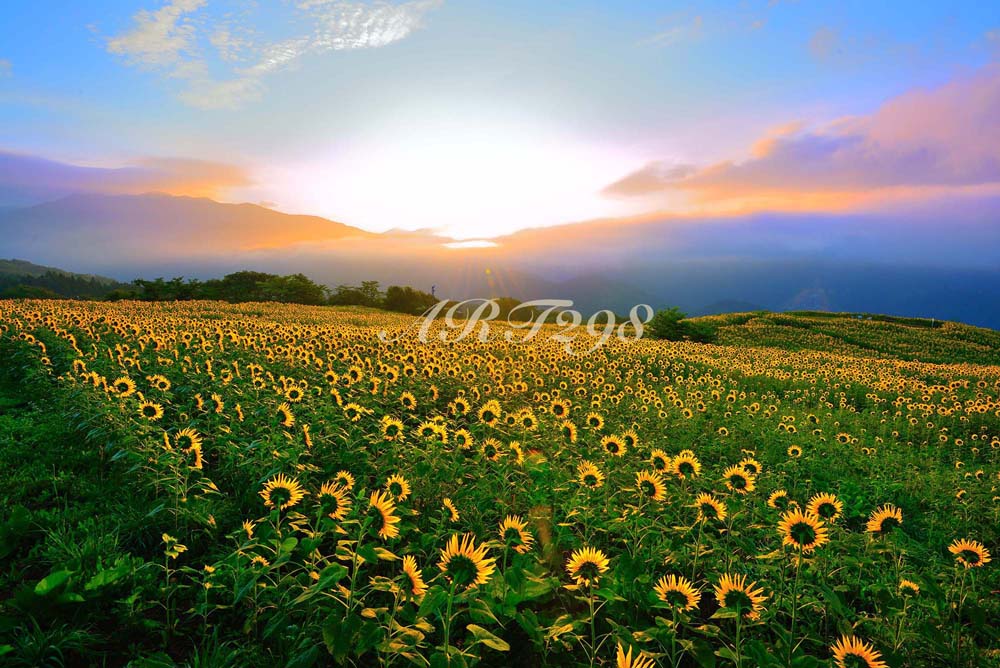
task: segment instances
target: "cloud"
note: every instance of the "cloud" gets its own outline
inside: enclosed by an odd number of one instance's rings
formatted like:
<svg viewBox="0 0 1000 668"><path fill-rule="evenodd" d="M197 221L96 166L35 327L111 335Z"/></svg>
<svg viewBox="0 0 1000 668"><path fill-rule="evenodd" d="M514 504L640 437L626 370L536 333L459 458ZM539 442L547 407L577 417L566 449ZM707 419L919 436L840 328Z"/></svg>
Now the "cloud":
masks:
<svg viewBox="0 0 1000 668"><path fill-rule="evenodd" d="M682 20L671 26L654 34L641 42L644 44L650 44L658 46L668 46L676 44L686 40L699 38L703 35L704 27L704 19L702 15L697 15L692 18L686 20Z"/></svg>
<svg viewBox="0 0 1000 668"><path fill-rule="evenodd" d="M89 167L59 162L36 156L0 151L0 204L30 204L53 199L74 193L135 194L150 192L206 197L220 197L230 189L250 185L254 182L242 167L230 164L183 158L142 158L118 168Z"/></svg>
<svg viewBox="0 0 1000 668"><path fill-rule="evenodd" d="M607 186L602 190L602 194L613 197L627 197L640 196L661 191L665 183L670 183L680 180L698 171L693 165L679 164L669 164L662 161L651 161L638 170Z"/></svg>
<svg viewBox="0 0 1000 668"><path fill-rule="evenodd" d="M8 60L4 59L0 59L0 78L8 77L12 75L12 63Z"/></svg>
<svg viewBox="0 0 1000 668"><path fill-rule="evenodd" d="M817 60L822 61L827 61L841 49L841 39L839 31L828 27L821 27L814 32L809 41L808 46L810 54Z"/></svg>
<svg viewBox="0 0 1000 668"><path fill-rule="evenodd" d="M142 10L135 15L132 29L108 41L108 52L125 56L130 63L148 67L163 67L175 64L186 54L192 51L195 34L195 25L185 16L195 12L205 5L205 0L174 0L156 11Z"/></svg>
<svg viewBox="0 0 1000 668"><path fill-rule="evenodd" d="M686 174L645 166L608 186L604 192L619 196L687 192L704 204L779 194L786 199L811 198L829 203L846 195L868 196L886 194L893 189L912 193L924 189L958 189L1000 185L1000 134L997 130L997 120L1000 116L1000 65L991 65L976 73L932 89L911 91L892 99L871 114L844 118L810 131L795 123L775 130L757 142L749 160L720 162Z"/></svg>
<svg viewBox="0 0 1000 668"><path fill-rule="evenodd" d="M108 52L123 56L128 64L161 71L169 79L185 82L177 97L188 106L204 109L233 109L260 98L266 89L263 79L269 75L292 67L306 55L335 51L380 48L404 39L422 26L425 13L441 5L442 0L417 0L396 4L380 1L368 3L337 0L302 0L294 6L309 30L280 41L261 43L255 41L252 27L232 21L214 22L211 16L202 12L206 0L174 0L157 11L144 10L135 15L130 30L107 41ZM212 75L212 71L222 71L225 76ZM190 16L197 12L197 21Z"/></svg>

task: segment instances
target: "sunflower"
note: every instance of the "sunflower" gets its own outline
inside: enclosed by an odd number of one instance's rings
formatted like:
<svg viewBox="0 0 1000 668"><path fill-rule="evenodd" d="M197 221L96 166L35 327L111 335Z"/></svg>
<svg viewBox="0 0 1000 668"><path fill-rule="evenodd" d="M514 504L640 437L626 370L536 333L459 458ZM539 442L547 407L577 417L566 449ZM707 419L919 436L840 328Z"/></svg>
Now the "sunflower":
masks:
<svg viewBox="0 0 1000 668"><path fill-rule="evenodd" d="M656 472L643 471L636 473L636 486L637 490L641 496L648 497L655 501L661 501L665 499L666 495L666 487L665 482L660 474Z"/></svg>
<svg viewBox="0 0 1000 668"><path fill-rule="evenodd" d="M637 433L634 429L629 429L623 433L621 437L624 444L625 444L626 448L633 449L637 447L639 441Z"/></svg>
<svg viewBox="0 0 1000 668"><path fill-rule="evenodd" d="M416 598L421 596L427 591L427 587L422 578L422 571L417 567L417 563L414 557L408 555L403 557L403 574L407 577L409 584L407 588L408 594Z"/></svg>
<svg viewBox="0 0 1000 668"><path fill-rule="evenodd" d="M768 508L769 507L783 512L789 508L792 503L787 491L783 489L778 489L770 494L767 501Z"/></svg>
<svg viewBox="0 0 1000 668"><path fill-rule="evenodd" d="M294 385L285 390L284 396L287 401L293 403L298 403L302 401L304 397L304 393L301 387Z"/></svg>
<svg viewBox="0 0 1000 668"><path fill-rule="evenodd" d="M783 545L806 552L810 552L823 545L829 541L828 531L819 516L797 509L786 511L782 516L778 528L779 534L783 536Z"/></svg>
<svg viewBox="0 0 1000 668"><path fill-rule="evenodd" d="M413 411L417 406L417 402L413 394L409 392L405 392L400 395L399 400L404 409L409 411Z"/></svg>
<svg viewBox="0 0 1000 668"><path fill-rule="evenodd" d="M320 507L321 511L333 520L343 520L350 511L352 503L350 497L347 493L347 490L334 481L329 481L322 485L317 496L317 501Z"/></svg>
<svg viewBox="0 0 1000 668"><path fill-rule="evenodd" d="M380 427L384 440L389 441L394 441L401 438L403 434L404 424L399 420L393 417L386 415L381 419Z"/></svg>
<svg viewBox="0 0 1000 668"><path fill-rule="evenodd" d="M719 607L735 609L739 611L746 611L744 616L751 621L759 618L766 596L761 588L756 587L756 582L746 583L747 575L734 575L724 574L714 589L714 594Z"/></svg>
<svg viewBox="0 0 1000 668"><path fill-rule="evenodd" d="M571 408L571 402L562 398L555 398L550 402L549 407L550 412L556 419L564 419L569 416Z"/></svg>
<svg viewBox="0 0 1000 668"><path fill-rule="evenodd" d="M458 535L452 535L445 549L441 550L441 557L437 567L457 586L465 585L467 589L487 582L495 569L495 559L487 557L487 548L485 544L476 546L474 536L467 534L460 540Z"/></svg>
<svg viewBox="0 0 1000 668"><path fill-rule="evenodd" d="M267 482L259 493L268 508L276 508L283 510L296 506L304 498L307 493L295 479L288 477L284 474L279 474Z"/></svg>
<svg viewBox="0 0 1000 668"><path fill-rule="evenodd" d="M287 428L292 428L295 424L295 418L288 403L283 401L276 410L277 413L281 418L280 424Z"/></svg>
<svg viewBox="0 0 1000 668"><path fill-rule="evenodd" d="M981 567L991 561L991 554L982 543L974 540L963 539L953 541L948 549L955 557L958 563L962 564L966 568L972 568Z"/></svg>
<svg viewBox="0 0 1000 668"><path fill-rule="evenodd" d="M587 547L573 552L566 564L566 569L570 577L574 578L577 584L587 586L598 581L600 576L609 570L609 561L607 557L602 551Z"/></svg>
<svg viewBox="0 0 1000 668"><path fill-rule="evenodd" d="M654 449L651 454L649 460L654 470L661 472L665 472L672 469L672 461L668 454L662 450L658 449Z"/></svg>
<svg viewBox="0 0 1000 668"><path fill-rule="evenodd" d="M359 422L362 418L366 410L358 404L353 402L350 402L343 406L343 411L346 418L352 422Z"/></svg>
<svg viewBox="0 0 1000 668"><path fill-rule="evenodd" d="M700 475L701 469L701 463L691 450L683 450L673 461L673 473L683 479Z"/></svg>
<svg viewBox="0 0 1000 668"><path fill-rule="evenodd" d="M604 425L604 420L602 416L595 412L591 412L586 415L585 420L587 427L593 430L598 431L602 429Z"/></svg>
<svg viewBox="0 0 1000 668"><path fill-rule="evenodd" d="M600 488L604 484L605 477L598 467L589 462L585 461L577 467L577 479L583 485L592 489Z"/></svg>
<svg viewBox="0 0 1000 668"><path fill-rule="evenodd" d="M740 461L738 465L748 473L753 476L759 476L762 471L762 466L759 461L752 457L747 457Z"/></svg>
<svg viewBox="0 0 1000 668"><path fill-rule="evenodd" d="M512 545L514 549L517 553L522 554L530 552L534 539L531 533L527 528L527 524L522 517L514 515L507 515L503 521L499 523L499 534L502 541L507 545Z"/></svg>
<svg viewBox="0 0 1000 668"><path fill-rule="evenodd" d="M656 668L653 659L644 656L640 653L633 658L631 646L626 654L620 642L617 644L616 663L616 668Z"/></svg>
<svg viewBox="0 0 1000 668"><path fill-rule="evenodd" d="M480 445L480 450L485 458L491 461L499 461L503 456L503 447L500 441L494 438L485 438Z"/></svg>
<svg viewBox="0 0 1000 668"><path fill-rule="evenodd" d="M454 522L458 522L460 519L460 515L456 507L451 498L445 497L443 500L443 504L445 508L449 511L449 515L450 521Z"/></svg>
<svg viewBox="0 0 1000 668"><path fill-rule="evenodd" d="M899 585L899 591L904 596L915 596L919 594L920 588L918 584L907 579L901 579Z"/></svg>
<svg viewBox="0 0 1000 668"><path fill-rule="evenodd" d="M869 643L851 636L842 635L839 641L831 647L836 668L845 668L859 666L866 668L888 668L888 664L881 660L881 654ZM853 656L853 661L847 658Z"/></svg>
<svg viewBox="0 0 1000 668"><path fill-rule="evenodd" d="M334 482L341 486L346 490L352 490L355 485L355 480L351 473L344 470L341 470L336 473L334 477Z"/></svg>
<svg viewBox="0 0 1000 668"><path fill-rule="evenodd" d="M702 493L696 499L694 506L698 511L697 519L700 521L724 521L727 516L727 510L724 503L710 494Z"/></svg>
<svg viewBox="0 0 1000 668"><path fill-rule="evenodd" d="M381 523L378 532L379 537L385 540L399 536L399 529L396 525L401 521L400 517L394 514L395 506L389 493L377 490L371 493L369 501L370 508L378 512Z"/></svg>
<svg viewBox="0 0 1000 668"><path fill-rule="evenodd" d="M161 405L147 400L145 400L139 403L139 412L142 417L153 422L160 419L164 416L164 411Z"/></svg>
<svg viewBox="0 0 1000 668"><path fill-rule="evenodd" d="M502 413L502 411L498 401L492 400L482 406L478 412L477 417L482 423L488 426L495 426L500 420Z"/></svg>
<svg viewBox="0 0 1000 668"><path fill-rule="evenodd" d="M470 409L469 403L462 397L456 397L451 404L451 411L453 415L458 416L467 414Z"/></svg>
<svg viewBox="0 0 1000 668"><path fill-rule="evenodd" d="M179 431L175 436L175 444L183 453L193 456L193 463L190 464L191 468L202 469L203 465L202 440L200 435L192 428L186 428Z"/></svg>
<svg viewBox="0 0 1000 668"><path fill-rule="evenodd" d="M474 442L474 438L470 432L466 429L459 429L453 433L453 442L462 450L470 450Z"/></svg>
<svg viewBox="0 0 1000 668"><path fill-rule="evenodd" d="M411 491L408 481L401 475L395 474L388 478L385 485L385 489L393 498L397 502L403 501L410 495Z"/></svg>
<svg viewBox="0 0 1000 668"><path fill-rule="evenodd" d="M699 605L701 594L694 586L692 582L682 576L672 575L661 577L653 589L659 600L673 608L682 612L693 610Z"/></svg>
<svg viewBox="0 0 1000 668"><path fill-rule="evenodd" d="M565 440L570 443L575 443L577 440L577 436L578 430L576 425L572 422L568 420L564 420L561 424L560 431Z"/></svg>
<svg viewBox="0 0 1000 668"><path fill-rule="evenodd" d="M609 454L613 456L621 457L625 454L626 446L619 437L612 435L604 437L601 441L601 447Z"/></svg>
<svg viewBox="0 0 1000 668"><path fill-rule="evenodd" d="M818 516L823 519L832 523L839 517L843 509L843 503L834 495L826 493L821 493L813 496L808 503L806 511Z"/></svg>
<svg viewBox="0 0 1000 668"><path fill-rule="evenodd" d="M787 449L787 453L789 457L795 458L799 458L802 454L802 450L800 446L796 445L792 445Z"/></svg>
<svg viewBox="0 0 1000 668"><path fill-rule="evenodd" d="M876 534L886 534L894 528L902 524L903 520L901 510L897 507L887 504L872 511L866 526L867 531Z"/></svg>
<svg viewBox="0 0 1000 668"><path fill-rule="evenodd" d="M132 379L126 376L122 376L113 381L112 386L119 395L124 398L130 396L136 392L136 384Z"/></svg>
<svg viewBox="0 0 1000 668"><path fill-rule="evenodd" d="M755 490L755 479L753 475L749 473L741 466L735 465L726 469L723 474L723 478L728 489L739 494L747 494Z"/></svg>

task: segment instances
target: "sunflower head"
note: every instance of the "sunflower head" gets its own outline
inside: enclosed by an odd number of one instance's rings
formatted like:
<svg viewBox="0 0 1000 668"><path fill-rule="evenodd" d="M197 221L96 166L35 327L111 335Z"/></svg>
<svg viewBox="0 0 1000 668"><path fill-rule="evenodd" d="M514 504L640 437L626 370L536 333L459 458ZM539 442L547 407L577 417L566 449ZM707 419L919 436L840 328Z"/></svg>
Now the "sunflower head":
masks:
<svg viewBox="0 0 1000 668"><path fill-rule="evenodd" d="M779 533L783 539L783 545L805 552L810 552L823 545L829 541L828 531L823 522L818 516L796 509L785 512L782 516L778 528Z"/></svg>
<svg viewBox="0 0 1000 668"><path fill-rule="evenodd" d="M835 495L827 493L821 493L813 496L808 503L806 511L818 516L827 521L834 522L840 515L843 509L843 504Z"/></svg>
<svg viewBox="0 0 1000 668"><path fill-rule="evenodd" d="M701 594L694 586L692 582L682 576L672 575L661 577L654 588L654 592L659 600L674 609L684 612L695 609L700 602Z"/></svg>
<svg viewBox="0 0 1000 668"><path fill-rule="evenodd" d="M754 476L748 472L742 466L736 465L726 469L723 474L723 478L727 488L736 493L743 495L753 491L756 489Z"/></svg>
<svg viewBox="0 0 1000 668"><path fill-rule="evenodd" d="M374 518L378 536L383 540L398 537L401 518L395 514L395 506L389 493L381 490L374 490L369 499L370 512Z"/></svg>
<svg viewBox="0 0 1000 668"><path fill-rule="evenodd" d="M317 495L317 502L322 513L335 520L343 520L350 511L352 503L346 489L342 487L334 481L329 481L322 485Z"/></svg>
<svg viewBox="0 0 1000 668"><path fill-rule="evenodd" d="M704 493L698 495L694 505L698 512L698 521L720 522L724 521L727 516L727 510L725 504L720 500L710 494Z"/></svg>
<svg viewBox="0 0 1000 668"><path fill-rule="evenodd" d="M600 488L604 484L605 477L598 467L589 462L585 461L578 466L578 473L577 478L580 484L592 489Z"/></svg>
<svg viewBox="0 0 1000 668"><path fill-rule="evenodd" d="M483 545L476 546L474 536L466 534L460 539L458 535L452 536L444 549L442 549L438 566L442 573L457 586L462 586L467 589L487 583L495 568L495 559L488 557L487 547Z"/></svg>
<svg viewBox="0 0 1000 668"><path fill-rule="evenodd" d="M411 488L407 480L401 475L395 474L389 477L385 485L385 489L393 498L397 502L403 501L411 494Z"/></svg>
<svg viewBox="0 0 1000 668"><path fill-rule="evenodd" d="M763 603L767 598L762 589L756 586L756 582L747 583L747 575L735 575L724 574L714 589L715 598L720 607L732 609L743 613L746 618L752 620L758 619L763 608Z"/></svg>
<svg viewBox="0 0 1000 668"><path fill-rule="evenodd" d="M418 566L414 557L408 555L403 557L403 573L407 580L406 594L415 598L419 598L427 591L427 587L422 577L422 573Z"/></svg>
<svg viewBox="0 0 1000 668"><path fill-rule="evenodd" d="M866 528L868 532L878 535L882 535L886 534L903 523L902 513L900 509L890 504L887 504L878 508L872 512L867 523Z"/></svg>
<svg viewBox="0 0 1000 668"><path fill-rule="evenodd" d="M666 497L666 487L665 482L660 474L656 472L643 471L636 474L636 488L640 496L651 499L655 501L663 501Z"/></svg>
<svg viewBox="0 0 1000 668"><path fill-rule="evenodd" d="M967 568L977 568L983 566L991 561L991 554L980 541L966 539L960 539L954 541L948 548L950 553L953 554L957 562Z"/></svg>
<svg viewBox="0 0 1000 668"><path fill-rule="evenodd" d="M881 660L881 654L869 643L855 637L843 635L831 648L834 660L834 665L838 668L853 668L857 666L863 668L887 668L888 664Z"/></svg>
<svg viewBox="0 0 1000 668"><path fill-rule="evenodd" d="M521 516L509 515L499 524L499 535L501 540L505 545L512 546L515 551L521 554L529 552L535 539L527 528L527 524Z"/></svg>
<svg viewBox="0 0 1000 668"><path fill-rule="evenodd" d="M283 474L279 474L266 482L260 494L268 508L276 508L280 510L285 510L295 506L308 494L297 481Z"/></svg>
<svg viewBox="0 0 1000 668"><path fill-rule="evenodd" d="M601 575L609 570L609 559L602 551L588 547L574 551L567 561L566 568L569 575L576 581L577 585L587 586L597 583Z"/></svg>

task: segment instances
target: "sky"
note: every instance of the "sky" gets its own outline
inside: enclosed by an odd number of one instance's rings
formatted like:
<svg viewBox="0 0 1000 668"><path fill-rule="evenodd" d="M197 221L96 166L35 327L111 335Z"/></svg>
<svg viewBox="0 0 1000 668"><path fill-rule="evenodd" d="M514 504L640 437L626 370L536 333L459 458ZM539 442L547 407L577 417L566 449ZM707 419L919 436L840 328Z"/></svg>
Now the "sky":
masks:
<svg viewBox="0 0 1000 668"><path fill-rule="evenodd" d="M927 200L945 198L971 208L1000 194L1000 4L985 2L836 2L773 0L734 2L561 2L430 0L400 2L172 0L60 2L38 1L5 5L0 30L0 159L0 195L21 192L21 205L68 187L107 192L158 191L261 204L284 212L316 214L371 231L428 229L460 239L491 238L525 228L599 219L635 220L658 216L803 211L822 213L919 206Z"/></svg>

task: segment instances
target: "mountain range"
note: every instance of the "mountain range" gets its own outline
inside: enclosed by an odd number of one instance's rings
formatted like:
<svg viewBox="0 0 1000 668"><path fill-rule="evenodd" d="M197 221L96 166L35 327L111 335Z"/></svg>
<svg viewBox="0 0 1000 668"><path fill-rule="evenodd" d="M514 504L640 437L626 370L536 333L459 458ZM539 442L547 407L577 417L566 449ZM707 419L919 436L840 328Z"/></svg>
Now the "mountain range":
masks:
<svg viewBox="0 0 1000 668"><path fill-rule="evenodd" d="M585 315L602 308L625 314L633 304L676 305L693 314L765 308L769 310L810 309L882 313L943 318L1000 328L1000 226L991 212L1000 210L1000 202L958 219L945 201L913 211L858 215L761 214L749 216L695 217L664 216L635 221L605 220L531 229L491 240L493 245L480 248L449 248L451 240L428 231L373 233L320 217L288 214L253 204L226 204L207 199L153 193L121 195L78 193L33 205L0 209L0 257L16 257L122 280L180 276L207 278L247 268L280 273L302 272L327 285L357 284L364 280L409 285L453 299L509 295L521 299L572 299Z"/></svg>

